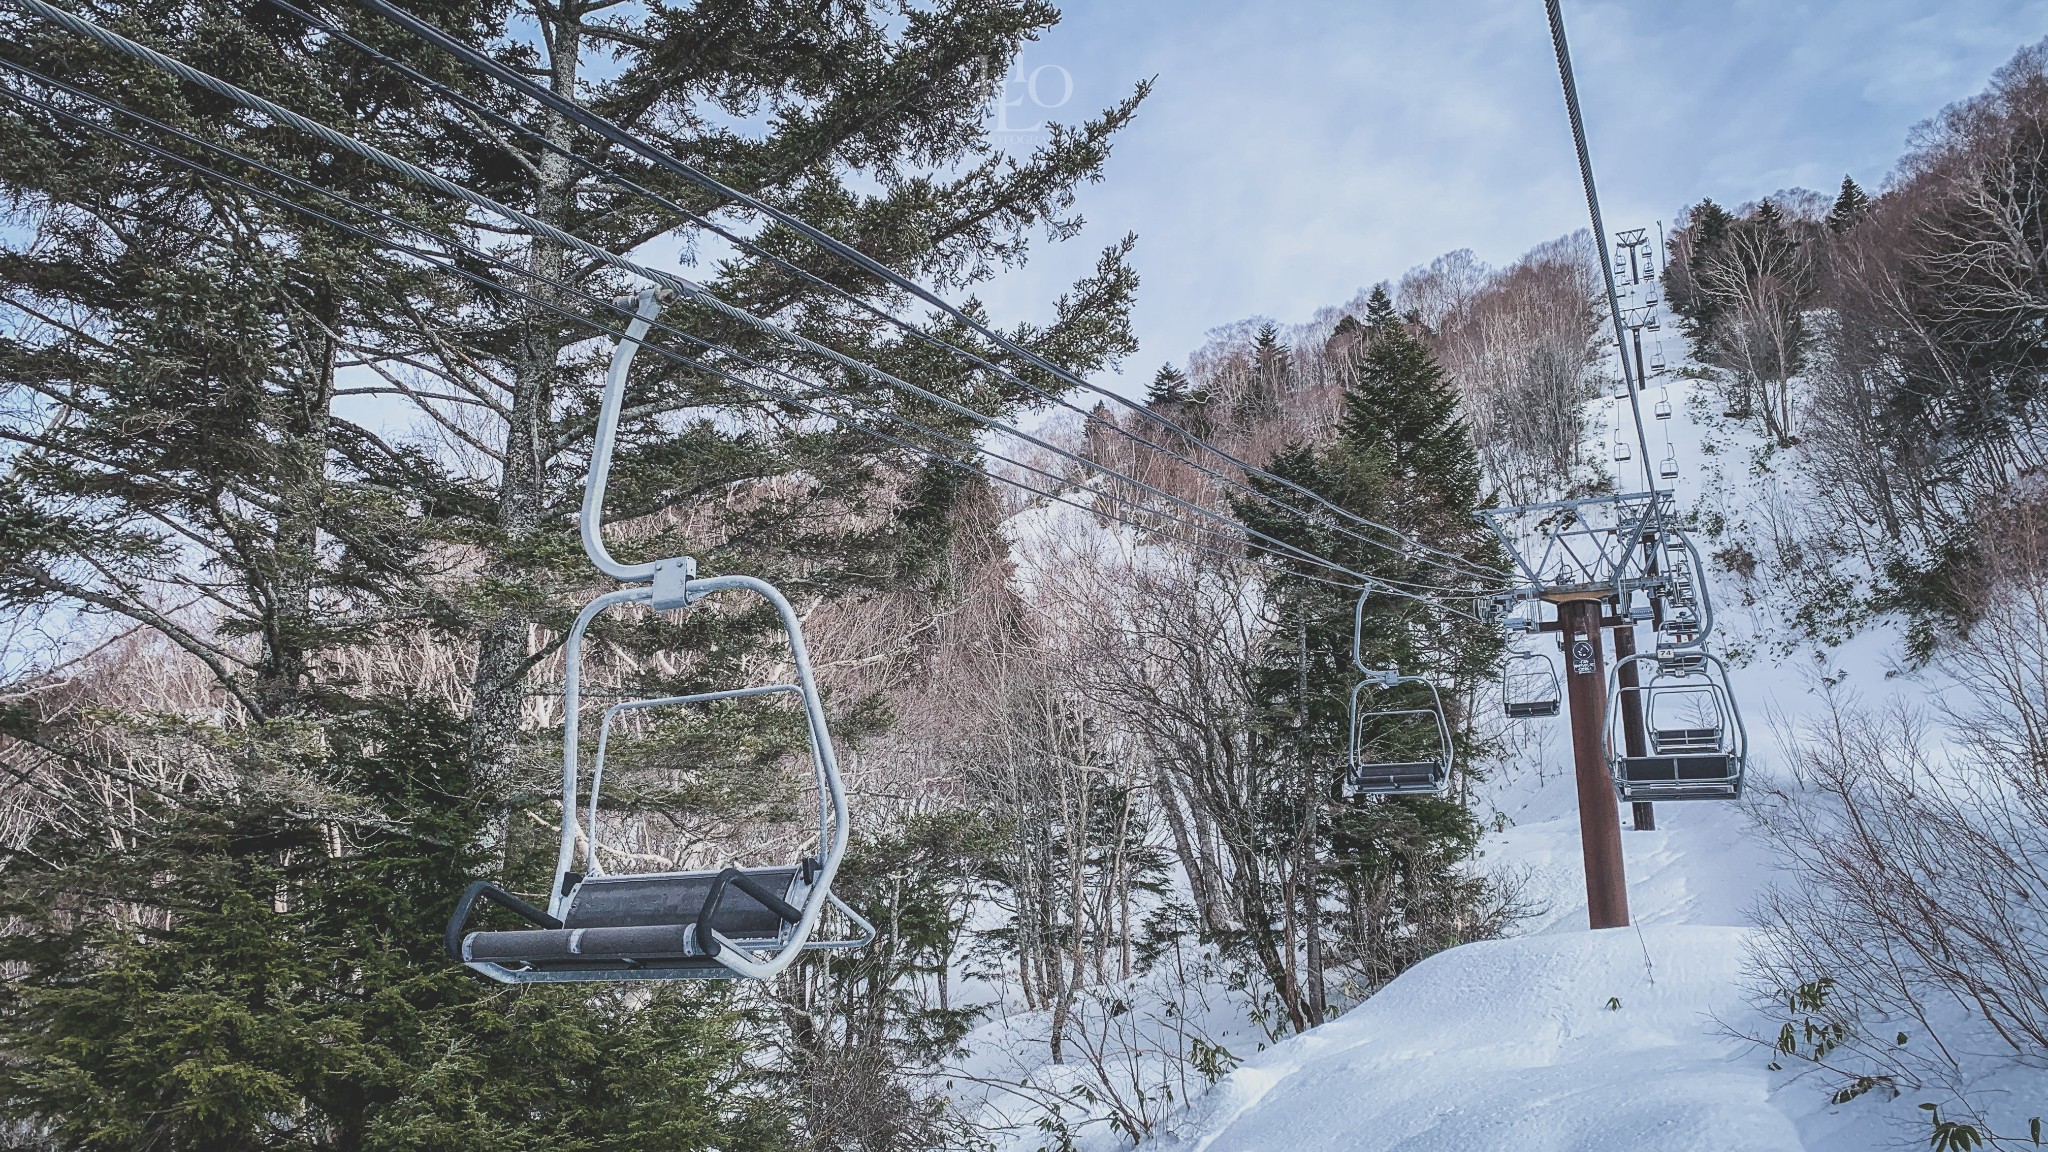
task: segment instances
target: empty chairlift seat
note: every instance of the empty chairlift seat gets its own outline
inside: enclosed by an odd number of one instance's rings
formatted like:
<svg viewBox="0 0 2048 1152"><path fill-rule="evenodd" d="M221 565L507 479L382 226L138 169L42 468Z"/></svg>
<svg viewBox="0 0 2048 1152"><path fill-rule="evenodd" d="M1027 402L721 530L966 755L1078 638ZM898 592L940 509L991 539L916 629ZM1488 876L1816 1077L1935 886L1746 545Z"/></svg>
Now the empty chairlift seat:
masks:
<svg viewBox="0 0 2048 1152"><path fill-rule="evenodd" d="M729 978L734 973L716 958L727 942L748 948L780 949L803 919L801 907L822 866L810 859L799 866L570 878L573 886L559 920L480 881L466 892L449 924L447 944L455 958L498 979L513 982ZM531 928L466 932L466 925L480 899L501 904L529 921Z"/></svg>
<svg viewBox="0 0 2048 1152"><path fill-rule="evenodd" d="M1504 665L1502 675L1504 710L1508 718L1519 719L1555 717L1560 713L1562 695L1561 686L1555 667L1549 658L1538 652L1510 653Z"/></svg>
<svg viewBox="0 0 2048 1152"><path fill-rule="evenodd" d="M1608 754L1615 784L1622 799L1630 801L1733 799L1740 794L1746 755L1746 734L1727 684L1725 668L1718 659L1702 652L1687 652L1681 660L1655 661L1644 655L1617 662L1610 703ZM1626 724L1628 711L1640 706L1647 748L1638 751L1627 748ZM1657 670L1646 683L1637 688L1620 687L1619 674L1624 663Z"/></svg>
<svg viewBox="0 0 2048 1152"><path fill-rule="evenodd" d="M1442 701L1434 683L1421 676L1402 676L1396 668L1369 668L1364 660L1365 606L1370 589L1361 591L1354 613L1353 664L1365 676L1351 692L1349 755L1343 790L1346 797L1441 793L1448 785L1452 767L1453 745ZM1414 703L1388 703L1378 706L1364 695L1368 687L1390 692L1408 684L1421 686L1408 692Z"/></svg>
<svg viewBox="0 0 2048 1152"><path fill-rule="evenodd" d="M602 536L604 494L628 369L663 300L660 291L641 292L605 380L579 526L586 554L596 568L622 584L586 604L564 636L564 726L560 830L548 908L544 910L486 881L473 882L463 894L445 929L444 946L451 957L493 980L509 983L775 977L805 952L861 948L874 939L874 929L830 889L849 841L847 801L799 619L785 596L765 581L735 574L700 578L688 556L628 565L610 556ZM622 715L652 708L696 708L764 697L792 698L803 714L818 809L814 854L793 865L634 874L606 874L599 799L613 727ZM589 775L587 828L577 828L581 776L581 650L586 631L598 616L615 605L642 605L653 613L684 610L711 595L751 591L772 609L787 643L794 682L619 702L606 709ZM479 903L494 904L527 922L523 928L470 930ZM843 939L824 939L818 925L830 907L853 931ZM573 871L580 850L585 867Z"/></svg>
<svg viewBox="0 0 2048 1152"><path fill-rule="evenodd" d="M1344 786L1349 796L1431 794L1442 792L1448 785L1452 763L1452 745L1448 726L1434 685L1417 676L1361 681L1352 692L1350 757ZM1430 706L1410 708L1375 708L1362 695L1367 688L1391 688L1404 683L1420 683L1429 689Z"/></svg>

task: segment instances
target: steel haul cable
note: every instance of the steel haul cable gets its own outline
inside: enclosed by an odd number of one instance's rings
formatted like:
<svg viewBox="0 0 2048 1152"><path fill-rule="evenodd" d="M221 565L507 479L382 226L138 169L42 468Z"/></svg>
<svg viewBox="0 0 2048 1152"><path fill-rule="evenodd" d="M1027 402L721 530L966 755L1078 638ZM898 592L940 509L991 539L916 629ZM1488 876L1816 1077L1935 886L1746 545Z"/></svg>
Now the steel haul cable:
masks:
<svg viewBox="0 0 2048 1152"><path fill-rule="evenodd" d="M702 227L746 252L844 300L926 344L994 374L1058 406L1089 419L1088 411L975 353L940 338L728 228L512 120L383 52L333 23L323 21L285 0L270 1L324 34L336 37L385 67L394 70L467 111L484 118L610 184L623 188ZM1143 439L1113 420L1105 425L1125 439L1185 464L1239 492L1273 504L1306 521L1312 514L1176 450L1172 444ZM1431 560L1432 565L1470 577L1498 579L1502 574L1446 552L1437 554L1453 558L1455 565ZM1399 531L1315 497L1327 507L1354 522L1406 542ZM1148 407L1138 406L1137 411L1169 428L1184 440L1190 437L1178 425L1159 416ZM1336 530L1371 547L1392 548L1387 542L1371 539L1337 523ZM1191 439L1213 452L1221 452L1201 438ZM1308 491L1284 480L1285 487ZM1265 478L1278 480L1269 473L1259 472Z"/></svg>
<svg viewBox="0 0 2048 1152"><path fill-rule="evenodd" d="M795 216L728 185L657 148L607 120L537 84L511 68L479 52L434 25L384 0L353 0L359 5L375 12L566 119L662 169L775 220L829 252L929 304L978 335L1043 372L1104 397L1151 420L1191 443L1199 443L1232 465L1305 496L1337 515L1394 535L1410 547L1489 579L1504 576L1504 572L1472 566L1465 558L1409 538L1395 530L1360 517L1310 489L1240 459L1207 442L1161 414L1081 378L997 332L919 284ZM18 0L40 5L42 0Z"/></svg>
<svg viewBox="0 0 2048 1152"><path fill-rule="evenodd" d="M1619 357L1642 456L1641 467L1647 490L1654 493L1657 486L1650 469L1647 437L1639 402L1640 386L1630 368L1626 327L1622 314L1613 266L1607 255L1607 240L1561 10L1561 0L1545 0L1546 8L1557 64L1600 263L1602 268Z"/></svg>
<svg viewBox="0 0 2048 1152"><path fill-rule="evenodd" d="M1137 479L1122 474L960 404L730 305L689 280L645 267L501 203L221 79L40 0L14 0L22 6L104 46L147 62L249 109L277 119L332 146L512 222L616 270L642 277L678 292L730 318L786 340L846 367L1079 465L1098 471L1197 514L1227 523L1233 528L1289 549L1294 547ZM1412 552L1435 553L1439 551L1403 535L1401 543ZM1327 566L1349 573L1349 569L1323 558ZM1498 573L1480 573L1494 579Z"/></svg>
<svg viewBox="0 0 2048 1152"><path fill-rule="evenodd" d="M82 117L26 93L0 87L1 93L172 161L350 233L428 263L437 270L463 277L493 292L508 294L617 338L624 331L460 267L458 263L385 236L371 232L175 153ZM1158 527L1133 521L1006 476L999 476L923 445L907 442L845 416L655 344L644 347L680 366L698 370L773 401L790 404L919 455L1146 532L1159 532ZM282 179L414 231L426 230L232 151L198 139L117 104L46 77L10 61L0 60L1 66L46 83ZM882 417L1062 484L1070 482L1028 463L986 451L874 404L807 381L797 381L802 387L873 412ZM478 249L426 233L434 243L581 298L588 303L621 311L613 302L562 282L537 276ZM1285 564L1308 562L1360 579L1374 579L1280 541L1274 545L1245 541L1246 546ZM763 365L731 349L657 322L654 326L765 371L788 377L782 370ZM1200 529L1188 522L1116 495L1095 493L1183 529ZM1192 538L1184 542L1211 554L1228 557L1236 554ZM1359 585L1296 571L1296 576L1349 589ZM1243 527L1211 514L1235 534ZM1389 588L1398 595L1427 599L1405 589Z"/></svg>

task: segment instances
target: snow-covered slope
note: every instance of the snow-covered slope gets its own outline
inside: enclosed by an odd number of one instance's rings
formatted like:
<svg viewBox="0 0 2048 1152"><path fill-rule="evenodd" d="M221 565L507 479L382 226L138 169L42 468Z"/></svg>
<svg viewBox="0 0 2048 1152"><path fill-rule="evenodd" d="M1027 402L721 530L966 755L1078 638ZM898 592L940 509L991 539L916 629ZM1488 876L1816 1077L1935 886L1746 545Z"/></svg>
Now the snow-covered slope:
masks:
<svg viewBox="0 0 2048 1152"><path fill-rule="evenodd" d="M1924 1139L1927 1121L1912 1098L1883 1099L1875 1092L1840 1106L1800 1067L1773 1069L1773 1051L1751 1038L1774 1036L1783 1023L1755 1010L1743 984L1751 908L1764 890L1789 879L1741 803L1660 803L1655 830L1622 833L1635 928L1589 932L1567 729L1561 719L1518 724L1474 806L1489 828L1478 866L1515 881L1534 912L1512 938L1442 952L1326 1026L1270 1046L1241 993L1194 973L1151 987L1109 987L1078 1012L1066 1064L1051 1064L1043 1013L997 1013L971 1038L954 1095L1004 1152L1067 1148L1101 1152L1130 1147L1133 1128L1151 1130L1147 1152L1624 1152L1691 1149L1862 1152ZM1942 680L1897 668L1898 629L1881 623L1832 651L1790 638L1771 615L1747 604L1734 580L1715 579L1717 649L1739 657L1732 685L1749 724L1752 779L1786 784L1786 741L1824 706L1826 684L1872 705L1925 700ZM1653 426L1654 451L1679 460L1678 503L1729 518L1781 495L1738 429L1710 427L1683 383L1670 385L1675 418ZM1248 1059L1213 1085L1185 1074L1191 1036Z"/></svg>
<svg viewBox="0 0 2048 1152"><path fill-rule="evenodd" d="M1480 866L1519 878L1537 912L1513 939L1467 945L1434 956L1343 1017L1259 1054L1166 1124L1145 1149L1176 1152L1628 1152L1643 1150L1858 1152L1895 1145L1926 1121L1911 1099L1881 1100L1874 1093L1842 1106L1796 1069L1774 1069L1771 1049L1750 1038L1774 1036L1781 1023L1755 1011L1743 985L1750 908L1767 885L1782 881L1775 854L1738 803L1658 804L1656 831L1623 831L1634 928L1589 932L1568 738L1560 719L1551 730L1526 731L1479 806L1495 816ZM1939 687L1935 677L1897 672L1897 630L1880 624L1836 651L1782 642L1777 620L1743 606L1738 588L1721 580L1714 586L1723 645L1748 654L1733 682L1752 735L1751 777L1784 783L1785 741L1822 706L1824 677L1868 702L1923 699ZM1678 503L1693 508L1709 484L1715 507L1742 507L1764 496L1740 436L1718 428L1713 452L1701 450L1710 433L1687 418L1686 388L1672 386L1677 417L1659 429L1683 467Z"/></svg>
<svg viewBox="0 0 2048 1152"><path fill-rule="evenodd" d="M1746 1014L1737 990L1743 928L1667 925L1540 936L1467 945L1432 957L1342 1018L1250 1061L1172 1126L1184 1135L1159 1141L1160 1152L1431 1152L1633 1150L1738 1152L1803 1149L1796 1121L1772 1107L1770 1074L1754 1044L1729 1036L1722 1021L1742 1022Z"/></svg>

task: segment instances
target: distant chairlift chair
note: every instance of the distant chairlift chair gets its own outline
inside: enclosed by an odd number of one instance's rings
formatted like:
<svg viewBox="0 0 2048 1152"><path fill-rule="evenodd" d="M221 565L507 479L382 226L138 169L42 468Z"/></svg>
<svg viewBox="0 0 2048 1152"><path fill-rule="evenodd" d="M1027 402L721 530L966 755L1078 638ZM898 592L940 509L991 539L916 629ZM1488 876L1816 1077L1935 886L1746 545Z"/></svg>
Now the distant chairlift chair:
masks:
<svg viewBox="0 0 2048 1152"><path fill-rule="evenodd" d="M1362 635L1365 595L1361 594L1354 616L1353 664L1366 676L1351 692L1349 757L1344 789L1345 796L1437 794L1447 789L1453 762L1453 743L1441 696L1433 682L1421 676L1403 676L1394 668L1372 669L1363 665ZM1429 692L1430 706L1414 708L1373 708L1362 697L1367 688L1389 689L1411 683L1424 685Z"/></svg>
<svg viewBox="0 0 2048 1152"><path fill-rule="evenodd" d="M1737 798L1740 794L1747 751L1746 731L1729 688L1725 664L1711 654L1695 650L1677 654L1683 658L1660 660L1649 654L1634 655L1617 662L1611 674L1607 755L1620 798L1626 801L1652 801ZM1623 717L1627 700L1640 701L1647 747L1645 754L1633 755L1626 751ZM1637 688L1621 685L1621 669L1631 665L1653 669L1653 675Z"/></svg>
<svg viewBox="0 0 2048 1152"><path fill-rule="evenodd" d="M1560 713L1562 692L1561 685L1555 666L1549 658L1540 652L1511 652L1504 663L1502 676L1504 708L1508 718L1521 719L1554 717Z"/></svg>
<svg viewBox="0 0 2048 1152"><path fill-rule="evenodd" d="M799 621L791 605L772 584L743 575L696 579L690 557L628 565L611 558L601 537L603 501L628 368L660 306L661 294L651 289L638 297L638 306L609 368L584 496L580 530L587 555L603 573L632 584L597 597L577 616L565 639L562 822L551 896L544 911L486 882L476 882L463 894L446 928L445 945L452 959L504 983L748 978L771 979L806 951L858 949L873 940L874 929L831 890L848 840L848 806ZM778 694L795 696L804 711L819 809L818 854L791 865L619 875L606 874L598 850L598 807L606 750L615 721L629 711L662 706L683 706ZM757 593L775 608L788 641L796 682L619 703L606 710L592 768L583 872L576 872L579 760L580 653L586 629L601 612L620 604L643 603L656 612L683 609L714 593L742 589ZM467 924L480 901L495 903L530 922L528 929L470 931ZM818 925L828 904L838 909L858 933L845 939L817 939Z"/></svg>

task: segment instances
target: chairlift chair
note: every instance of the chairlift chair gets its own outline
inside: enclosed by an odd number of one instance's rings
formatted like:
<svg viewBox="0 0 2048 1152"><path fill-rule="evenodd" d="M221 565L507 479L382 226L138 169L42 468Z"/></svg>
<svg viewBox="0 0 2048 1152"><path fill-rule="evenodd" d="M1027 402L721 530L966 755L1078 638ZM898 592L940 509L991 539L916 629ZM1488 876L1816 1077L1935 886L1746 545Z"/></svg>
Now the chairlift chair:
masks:
<svg viewBox="0 0 2048 1152"><path fill-rule="evenodd" d="M1659 477L1665 479L1676 479L1679 475L1679 466L1674 454L1669 453L1659 462Z"/></svg>
<svg viewBox="0 0 2048 1152"><path fill-rule="evenodd" d="M603 501L628 368L662 302L661 292L643 292L608 372L584 495L580 530L586 554L601 571L628 585L593 599L576 618L565 639L563 786L558 854L547 908L542 909L483 880L468 886L447 925L444 945L452 958L498 982L516 983L749 978L772 979L804 952L858 949L873 940L874 929L831 890L849 838L846 797L799 620L787 599L768 582L737 575L698 578L690 557L627 565L612 558L601 537ZM611 733L625 714L649 708L690 706L777 695L795 697L803 710L820 813L816 853L792 864L630 874L607 874L599 848L599 796ZM659 612L683 609L717 592L747 590L770 602L780 620L795 673L793 682L616 703L604 713L591 772L582 871L573 871L578 851L580 659L584 634L595 618L612 607L634 602ZM470 930L471 915L486 901L526 919L528 927L512 930ZM818 924L829 905L857 930L844 938L821 939Z"/></svg>
<svg viewBox="0 0 2048 1152"><path fill-rule="evenodd" d="M1344 789L1347 796L1437 794L1447 789L1453 758L1452 741L1441 698L1434 684L1425 677L1402 675L1390 668L1356 684L1350 698L1351 731L1348 769ZM1424 685L1430 696L1428 708L1373 708L1360 699L1368 687L1387 689L1412 683Z"/></svg>
<svg viewBox="0 0 2048 1152"><path fill-rule="evenodd" d="M1705 582L1705 561L1684 528L1668 524L1659 530L1664 551L1663 570L1669 581L1661 632L1672 638L1668 643L1686 647L1703 643L1713 629L1713 607Z"/></svg>
<svg viewBox="0 0 2048 1152"><path fill-rule="evenodd" d="M1540 652L1516 652L1509 654L1504 664L1502 676L1504 709L1508 718L1521 719L1553 717L1560 713L1562 688L1555 666L1549 658Z"/></svg>
<svg viewBox="0 0 2048 1152"><path fill-rule="evenodd" d="M1367 677L1355 685L1350 697L1350 734L1348 764L1343 789L1345 796L1437 794L1447 789L1453 761L1453 742L1441 696L1433 682L1422 676L1403 676L1395 668L1373 669L1363 663L1362 638L1366 592L1362 592L1354 610L1353 666ZM1394 689L1404 684L1421 684L1429 693L1428 707L1369 707L1362 698L1366 688Z"/></svg>
<svg viewBox="0 0 2048 1152"><path fill-rule="evenodd" d="M1616 439L1613 444L1613 459L1618 462L1626 462L1632 458L1632 448L1625 439Z"/></svg>
<svg viewBox="0 0 2048 1152"><path fill-rule="evenodd" d="M1617 661L1610 675L1606 750L1617 792L1624 802L1736 798L1740 795L1747 752L1746 730L1729 688L1726 667L1719 659L1701 651L1693 651L1681 662L1640 653ZM1627 701L1639 702L1644 723L1646 751L1639 755L1627 753L1622 719ZM1621 684L1621 668L1631 665L1653 671L1647 681L1634 688Z"/></svg>
<svg viewBox="0 0 2048 1152"><path fill-rule="evenodd" d="M1655 419L1662 420L1672 419L1673 409L1668 393L1668 388L1660 389L1659 395L1653 406L1653 415ZM1663 366L1661 360L1653 363L1653 368L1661 371Z"/></svg>

